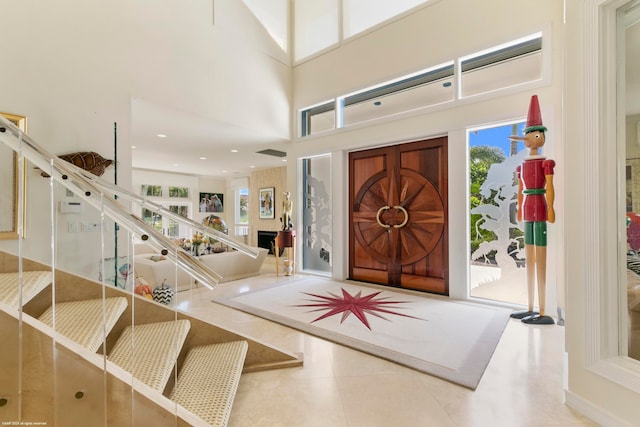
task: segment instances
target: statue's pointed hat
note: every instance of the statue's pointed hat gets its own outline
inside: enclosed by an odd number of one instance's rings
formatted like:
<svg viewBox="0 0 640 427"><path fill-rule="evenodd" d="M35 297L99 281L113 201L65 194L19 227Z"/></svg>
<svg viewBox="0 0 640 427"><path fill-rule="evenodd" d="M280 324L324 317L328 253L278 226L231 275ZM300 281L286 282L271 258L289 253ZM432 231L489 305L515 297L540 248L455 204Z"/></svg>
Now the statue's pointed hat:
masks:
<svg viewBox="0 0 640 427"><path fill-rule="evenodd" d="M531 99L527 119L526 127L523 132L526 134L531 132L536 131L546 132L547 128L543 124L537 95L532 95Z"/></svg>

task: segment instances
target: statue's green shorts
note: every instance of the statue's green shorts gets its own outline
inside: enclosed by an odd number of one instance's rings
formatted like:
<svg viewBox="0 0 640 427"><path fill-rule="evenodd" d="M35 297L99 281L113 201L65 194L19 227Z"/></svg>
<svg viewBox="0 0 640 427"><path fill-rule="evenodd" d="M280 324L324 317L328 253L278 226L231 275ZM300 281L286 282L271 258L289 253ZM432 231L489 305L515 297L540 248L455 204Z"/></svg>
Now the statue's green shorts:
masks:
<svg viewBox="0 0 640 427"><path fill-rule="evenodd" d="M525 222L525 244L530 245L543 246L547 246L547 221L540 221L538 222Z"/></svg>

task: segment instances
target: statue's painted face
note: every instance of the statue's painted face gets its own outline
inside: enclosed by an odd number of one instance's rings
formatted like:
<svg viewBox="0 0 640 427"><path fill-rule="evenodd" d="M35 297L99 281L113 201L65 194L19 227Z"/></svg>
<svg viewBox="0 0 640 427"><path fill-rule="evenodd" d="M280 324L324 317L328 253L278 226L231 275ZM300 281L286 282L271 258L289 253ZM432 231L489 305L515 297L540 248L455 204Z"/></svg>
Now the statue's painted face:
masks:
<svg viewBox="0 0 640 427"><path fill-rule="evenodd" d="M524 144L526 148L533 149L537 149L543 146L545 142L545 137L544 132L538 131L533 131L525 135L524 140Z"/></svg>

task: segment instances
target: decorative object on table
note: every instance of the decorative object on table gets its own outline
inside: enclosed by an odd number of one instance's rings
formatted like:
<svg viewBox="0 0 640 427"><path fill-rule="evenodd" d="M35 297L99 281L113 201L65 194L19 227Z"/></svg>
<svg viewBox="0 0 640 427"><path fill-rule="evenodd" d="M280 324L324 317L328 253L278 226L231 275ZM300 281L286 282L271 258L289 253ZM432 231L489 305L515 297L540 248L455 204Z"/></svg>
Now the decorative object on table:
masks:
<svg viewBox="0 0 640 427"><path fill-rule="evenodd" d="M174 297L174 289L166 284L166 279L164 279L161 285L155 287L152 293L153 300L159 303L166 305L170 305Z"/></svg>
<svg viewBox="0 0 640 427"><path fill-rule="evenodd" d="M152 290L147 281L141 276L136 276L135 282L134 293L141 296L145 297L149 299L153 299Z"/></svg>
<svg viewBox="0 0 640 427"><path fill-rule="evenodd" d="M97 176L101 176L105 173L106 168L114 164L113 160L107 159L95 152L76 152L58 156L59 158L68 162ZM41 176L46 177L50 176L44 172L41 172Z"/></svg>
<svg viewBox="0 0 640 427"><path fill-rule="evenodd" d="M287 276L291 276L293 271L293 260L289 259L285 259L283 260L284 270L284 275Z"/></svg>
<svg viewBox="0 0 640 427"><path fill-rule="evenodd" d="M199 256L199 250L200 246L204 243L204 238L202 233L196 232L192 237L191 242L192 248L192 252L194 256Z"/></svg>
<svg viewBox="0 0 640 427"><path fill-rule="evenodd" d="M283 262L285 269L285 275L292 275L295 271L295 231L291 230L277 231L277 235L274 241L275 246L274 251L276 259L276 275L279 276L279 258L281 250L282 249L286 248L287 252L287 258L283 260Z"/></svg>
<svg viewBox="0 0 640 427"><path fill-rule="evenodd" d="M271 187L269 188L263 188L259 189L259 219L275 219L274 194L275 188Z"/></svg>
<svg viewBox="0 0 640 427"><path fill-rule="evenodd" d="M199 200L200 198L199 212L223 212L223 197L224 197L222 193L199 193L200 195Z"/></svg>
<svg viewBox="0 0 640 427"><path fill-rule="evenodd" d="M532 95L530 102L526 126L523 132L525 136L509 136L510 140L523 141L525 146L529 151L529 155L516 170L518 182L517 211L517 221L524 221L525 227L525 252L527 275L528 297L528 310L514 312L510 317L520 319L523 323L553 325L555 321L545 313L546 283L547 233L547 223L555 223L555 212L553 206L555 196L553 180L555 162L541 155L539 149L544 146L546 128L543 124L537 95ZM537 282L539 312L534 311L535 282Z"/></svg>
<svg viewBox="0 0 640 427"><path fill-rule="evenodd" d="M284 199L282 205L282 215L281 220L283 227L282 229L286 231L291 230L293 226L291 219L292 212L293 208L293 203L290 198L291 195L290 192L283 192Z"/></svg>
<svg viewBox="0 0 640 427"><path fill-rule="evenodd" d="M206 226L222 233L227 234L228 232L228 227L223 219L215 215L209 215L202 220L202 224ZM209 241L211 243L216 243L217 240L210 238Z"/></svg>

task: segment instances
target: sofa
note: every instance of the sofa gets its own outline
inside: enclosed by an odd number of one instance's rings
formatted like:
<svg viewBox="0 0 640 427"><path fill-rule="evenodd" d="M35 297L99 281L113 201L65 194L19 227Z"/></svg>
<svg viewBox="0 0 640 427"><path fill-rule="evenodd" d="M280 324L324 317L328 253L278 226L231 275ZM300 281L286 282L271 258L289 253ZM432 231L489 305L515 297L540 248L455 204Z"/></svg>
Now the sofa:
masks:
<svg viewBox="0 0 640 427"><path fill-rule="evenodd" d="M223 277L221 283L253 276L258 275L261 267L268 253L267 249L254 247L258 252L258 257L255 259L239 251L229 251L204 255L197 258L208 267Z"/></svg>
<svg viewBox="0 0 640 427"><path fill-rule="evenodd" d="M198 285L193 278L180 268L176 268L175 264L166 257L156 253L148 247L136 247L134 259L134 267L136 276L142 276L152 288L161 284L166 279L167 286L176 287L178 291L188 290ZM198 260L223 277L220 283L258 275L269 250L261 248L255 248L260 253L255 259L238 251L229 251L198 256Z"/></svg>

